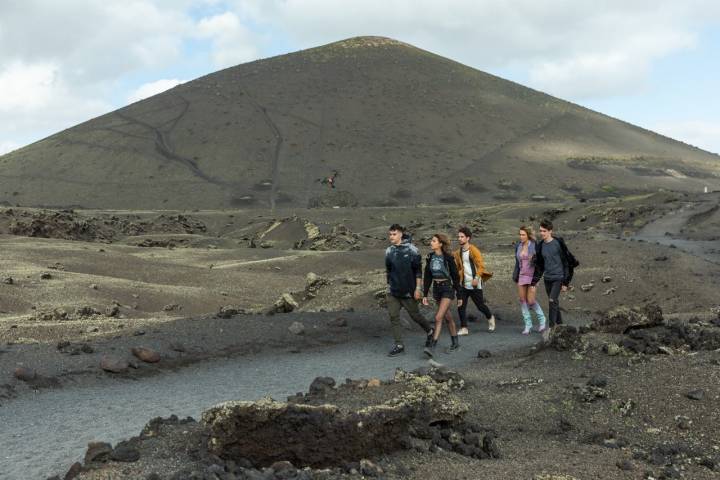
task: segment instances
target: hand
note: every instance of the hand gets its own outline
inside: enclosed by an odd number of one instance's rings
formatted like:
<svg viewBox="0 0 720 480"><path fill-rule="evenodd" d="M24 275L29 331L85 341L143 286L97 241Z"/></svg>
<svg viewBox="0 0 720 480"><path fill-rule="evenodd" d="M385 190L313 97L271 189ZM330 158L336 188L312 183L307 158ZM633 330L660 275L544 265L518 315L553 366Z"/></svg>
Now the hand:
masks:
<svg viewBox="0 0 720 480"><path fill-rule="evenodd" d="M476 278L474 278L471 283L474 288L478 286L479 282L480 281Z"/></svg>
<svg viewBox="0 0 720 480"><path fill-rule="evenodd" d="M462 299L458 299L457 302L457 306L460 307L462 306L463 302L463 300Z"/></svg>
<svg viewBox="0 0 720 480"><path fill-rule="evenodd" d="M417 301L421 300L422 296L421 291L416 289L414 293L414 299Z"/></svg>
<svg viewBox="0 0 720 480"><path fill-rule="evenodd" d="M428 306L429 304L428 299L427 297L423 297L422 299L422 303L424 306Z"/></svg>
<svg viewBox="0 0 720 480"><path fill-rule="evenodd" d="M568 290L568 286L566 285L562 285L561 290L563 292L567 292Z"/></svg>

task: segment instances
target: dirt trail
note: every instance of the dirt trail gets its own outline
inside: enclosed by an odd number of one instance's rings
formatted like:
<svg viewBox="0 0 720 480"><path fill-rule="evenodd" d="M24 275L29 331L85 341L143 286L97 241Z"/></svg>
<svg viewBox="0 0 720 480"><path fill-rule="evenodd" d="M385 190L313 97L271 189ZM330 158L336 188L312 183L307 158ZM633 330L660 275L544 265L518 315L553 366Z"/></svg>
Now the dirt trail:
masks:
<svg viewBox="0 0 720 480"><path fill-rule="evenodd" d="M99 379L95 385L75 388L68 386L60 390L42 391L33 396L23 396L0 407L3 429L3 451L0 458L0 470L9 478L43 478L63 471L76 460L80 460L88 442L96 440L115 442L137 434L151 417L171 415L198 417L200 412L217 403L230 399L253 400L268 395L280 400L299 391L304 391L316 376L331 376L342 382L346 378L390 378L397 367L409 370L428 364L421 352L423 334L408 334L406 340L408 352L403 356L392 358L385 356L390 343L386 337L293 354L270 354L201 363L172 373L146 378L140 381ZM473 363L479 348L498 352L529 345L538 340L538 336L525 337L518 334L518 325L503 324L493 335L480 331L462 339L462 349L454 355L438 354L436 359L452 367ZM441 343L449 343L448 337L442 336Z"/></svg>

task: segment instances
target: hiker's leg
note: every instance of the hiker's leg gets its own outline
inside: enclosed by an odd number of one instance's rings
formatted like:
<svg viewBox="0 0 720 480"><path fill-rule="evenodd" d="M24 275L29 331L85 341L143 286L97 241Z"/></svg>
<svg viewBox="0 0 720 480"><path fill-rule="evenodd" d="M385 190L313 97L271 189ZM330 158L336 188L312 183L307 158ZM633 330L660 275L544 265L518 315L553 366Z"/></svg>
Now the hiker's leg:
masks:
<svg viewBox="0 0 720 480"><path fill-rule="evenodd" d="M401 299L388 294L387 299L387 305L394 341L396 345L403 345L400 320Z"/></svg>
<svg viewBox="0 0 720 480"><path fill-rule="evenodd" d="M411 318L416 323L422 328L425 333L429 332L431 328L426 318L421 313L419 308L418 303L415 299L411 298L402 298L402 305L406 310Z"/></svg>

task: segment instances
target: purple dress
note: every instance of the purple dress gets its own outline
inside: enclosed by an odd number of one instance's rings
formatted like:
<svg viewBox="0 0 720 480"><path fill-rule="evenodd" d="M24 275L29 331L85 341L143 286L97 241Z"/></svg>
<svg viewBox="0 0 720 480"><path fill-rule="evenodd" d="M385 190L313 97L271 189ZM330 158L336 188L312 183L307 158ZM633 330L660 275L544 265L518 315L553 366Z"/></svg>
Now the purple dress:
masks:
<svg viewBox="0 0 720 480"><path fill-rule="evenodd" d="M534 267L532 264L532 258L528 251L524 252L521 251L518 256L520 264L520 268L518 280L518 285L530 285L532 282L534 271Z"/></svg>

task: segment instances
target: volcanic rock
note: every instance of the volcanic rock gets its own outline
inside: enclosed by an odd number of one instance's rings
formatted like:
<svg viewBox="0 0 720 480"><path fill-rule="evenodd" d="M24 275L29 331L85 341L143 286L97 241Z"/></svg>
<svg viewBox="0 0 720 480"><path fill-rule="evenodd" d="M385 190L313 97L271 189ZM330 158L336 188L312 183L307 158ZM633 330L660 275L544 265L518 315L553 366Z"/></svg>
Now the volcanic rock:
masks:
<svg viewBox="0 0 720 480"><path fill-rule="evenodd" d="M142 361L148 363L155 363L159 362L161 358L159 353L152 349L145 347L135 347L131 349L131 353L137 358Z"/></svg>
<svg viewBox="0 0 720 480"><path fill-rule="evenodd" d="M203 413L202 420L210 434L208 445L210 452L227 460L239 461L246 458L256 465L270 465L276 461L287 460L296 465L308 465L313 467L340 466L343 459L359 459L368 458L404 448L411 424L428 425L438 422L454 422L462 418L469 407L452 396L452 383L438 383L429 377L398 371L394 381L403 385L405 391L380 405L372 405L359 410L343 411L336 405L310 405L278 402L268 399L257 402L225 402Z"/></svg>
<svg viewBox="0 0 720 480"><path fill-rule="evenodd" d="M126 360L104 355L101 359L100 368L105 371L113 373L121 373L125 372L129 368L129 364Z"/></svg>
<svg viewBox="0 0 720 480"><path fill-rule="evenodd" d="M624 306L620 306L605 313L603 317L595 319L591 326L594 330L605 333L625 333L631 329L640 328L645 328L662 325L664 321L662 311L656 304L648 304L641 308L631 308Z"/></svg>
<svg viewBox="0 0 720 480"><path fill-rule="evenodd" d="M38 376L36 371L30 368L24 367L19 367L15 369L13 374L16 379L26 382L29 382L36 379Z"/></svg>
<svg viewBox="0 0 720 480"><path fill-rule="evenodd" d="M320 395L324 394L335 387L336 383L334 379L330 377L318 377L314 379L309 388L309 393L315 395L321 394Z"/></svg>
<svg viewBox="0 0 720 480"><path fill-rule="evenodd" d="M279 313L287 313L291 312L300 306L290 293L284 293L275 303L271 308L268 313L270 314Z"/></svg>
<svg viewBox="0 0 720 480"><path fill-rule="evenodd" d="M292 333L296 335L301 335L305 333L305 328L303 324L301 322L295 321L288 328L288 330Z"/></svg>
<svg viewBox="0 0 720 480"><path fill-rule="evenodd" d="M84 458L84 462L86 465L92 463L102 463L106 462L109 458L113 450L111 444L104 442L89 442Z"/></svg>

